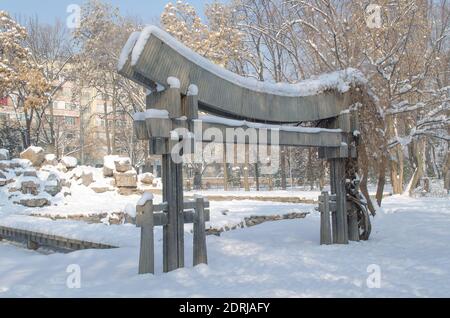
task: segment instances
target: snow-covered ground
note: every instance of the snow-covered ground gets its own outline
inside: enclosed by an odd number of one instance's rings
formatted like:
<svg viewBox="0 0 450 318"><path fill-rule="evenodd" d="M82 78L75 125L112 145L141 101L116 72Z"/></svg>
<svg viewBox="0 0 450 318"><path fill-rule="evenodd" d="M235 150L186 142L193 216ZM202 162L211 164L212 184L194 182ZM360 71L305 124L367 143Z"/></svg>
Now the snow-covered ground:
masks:
<svg viewBox="0 0 450 318"><path fill-rule="evenodd" d="M347 246L319 246L319 213L312 213L305 219L271 222L257 226L224 233L221 237L207 236L209 265L185 268L166 274L162 274L161 243L161 230L156 230L156 275L137 275L139 230L131 225L108 226L101 224L88 225L81 222L69 221L54 221L52 226L81 235L97 235L120 244L121 248L109 250L88 250L65 254L45 254L29 251L6 242L0 243L0 297L36 297L45 296L68 297L244 297L299 297L303 296L322 297L342 296L357 297L450 297L450 200L446 198L428 198L416 199L400 196L385 199L384 208L373 221L373 234L369 242L351 243ZM220 222L248 215L269 213L276 214L289 210L306 212L314 209L315 205L304 205L249 201L212 202L212 222ZM81 289L68 289L66 282L71 274L67 272L68 265L79 264L81 271ZM366 281L370 274L367 269L380 268L381 288L368 288ZM186 230L186 264L192 264L192 235ZM10 214L0 219L17 218ZM219 209L229 210L225 216Z"/></svg>

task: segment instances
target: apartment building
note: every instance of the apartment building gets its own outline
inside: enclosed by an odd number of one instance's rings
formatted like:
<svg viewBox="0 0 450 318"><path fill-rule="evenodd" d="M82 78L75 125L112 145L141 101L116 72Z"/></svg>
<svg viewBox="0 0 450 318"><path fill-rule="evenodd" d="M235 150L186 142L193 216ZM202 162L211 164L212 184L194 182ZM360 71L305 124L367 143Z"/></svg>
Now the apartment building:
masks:
<svg viewBox="0 0 450 318"><path fill-rule="evenodd" d="M57 92L54 96L52 106L47 108L46 111L48 118L53 118L53 125L55 133L56 143L56 149L54 150L59 156L68 155L74 156L81 160L81 147L83 146L85 164L95 165L103 163L103 157L108 154L106 130L106 120L108 120L109 126L110 140L112 137L112 128L114 121L116 125L116 131L121 127L125 126L130 119L118 110L115 119L113 116L112 101L108 98L93 88L82 89L81 92L70 82L66 82ZM20 123L25 124L25 116L19 109L16 113L14 106L14 101L9 97L0 98L0 123L17 127ZM106 104L106 115L105 117L105 106Z"/></svg>

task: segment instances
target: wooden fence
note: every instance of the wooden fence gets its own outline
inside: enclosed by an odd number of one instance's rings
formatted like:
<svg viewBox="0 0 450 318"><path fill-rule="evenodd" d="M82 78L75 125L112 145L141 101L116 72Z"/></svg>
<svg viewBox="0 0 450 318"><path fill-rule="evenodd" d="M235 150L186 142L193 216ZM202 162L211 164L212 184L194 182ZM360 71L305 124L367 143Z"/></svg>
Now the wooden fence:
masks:
<svg viewBox="0 0 450 318"><path fill-rule="evenodd" d="M180 252L174 254L173 249L179 249L184 250L184 240L173 241L169 240L171 231L177 231L177 227L169 227L168 204L166 203L154 205L152 199L148 199L144 202L139 202L137 206L136 225L141 228L141 236L139 266L139 274L154 273L154 226L163 226L165 229L163 237L163 263L166 264L174 263L176 260L168 258L177 256ZM193 223L193 265L207 264L207 258L206 235L205 222L210 221L209 202L201 197L197 197L192 201L188 201L184 202L182 214L183 228L185 224ZM164 271L166 272L170 270L164 266Z"/></svg>

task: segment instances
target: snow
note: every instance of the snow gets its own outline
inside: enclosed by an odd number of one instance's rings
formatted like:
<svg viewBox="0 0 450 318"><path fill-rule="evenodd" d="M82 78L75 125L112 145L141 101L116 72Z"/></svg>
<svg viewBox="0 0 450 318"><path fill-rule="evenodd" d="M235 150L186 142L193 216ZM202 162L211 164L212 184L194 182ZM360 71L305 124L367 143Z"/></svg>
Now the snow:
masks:
<svg viewBox="0 0 450 318"><path fill-rule="evenodd" d="M197 96L198 94L198 90L199 92L198 86L194 84L190 84L192 85L189 85L187 93L187 96Z"/></svg>
<svg viewBox="0 0 450 318"><path fill-rule="evenodd" d="M224 79L230 82L235 83L245 88L259 92L294 97L309 96L316 95L328 90L335 90L342 93L346 92L353 86L365 86L367 82L362 73L358 70L351 68L344 70L322 75L294 84L278 83L262 82L252 78L246 78L225 69L215 64L188 48L164 31L155 26L150 25L144 28L135 44L131 54L131 65L136 65L150 37L155 36L187 59L215 75ZM126 56L128 47L124 48Z"/></svg>
<svg viewBox="0 0 450 318"><path fill-rule="evenodd" d="M145 117L148 118L158 118L162 119L169 118L169 113L167 110L155 109L149 109L145 111Z"/></svg>
<svg viewBox="0 0 450 318"><path fill-rule="evenodd" d="M44 148L34 146L30 146L28 149L32 150L34 153L37 153L45 151L42 149Z"/></svg>
<svg viewBox="0 0 450 318"><path fill-rule="evenodd" d="M138 112L133 115L133 120L136 121L145 121L145 113L143 112Z"/></svg>
<svg viewBox="0 0 450 318"><path fill-rule="evenodd" d="M138 206L143 206L149 201L153 201L154 197L153 193L149 192L145 192L142 196L137 203Z"/></svg>
<svg viewBox="0 0 450 318"><path fill-rule="evenodd" d="M61 161L67 168L75 168L77 166L78 162L78 160L74 157L66 156L62 158Z"/></svg>
<svg viewBox="0 0 450 318"><path fill-rule="evenodd" d="M52 154L49 154L45 155L45 160L49 162L51 162L57 159L56 155Z"/></svg>
<svg viewBox="0 0 450 318"><path fill-rule="evenodd" d="M325 132L338 133L342 133L342 129L331 129L308 127L302 127L283 125L277 125L257 123L246 121L237 120L220 117L212 115L200 115L197 121L201 121L206 123L215 124L219 124L232 127L241 127L245 126L249 128L262 129L273 130L277 130L289 132L310 133L320 133Z"/></svg>
<svg viewBox="0 0 450 318"><path fill-rule="evenodd" d="M4 158L4 160L9 160L9 151L6 149L0 149L0 158Z"/></svg>
<svg viewBox="0 0 450 318"><path fill-rule="evenodd" d="M67 236L73 233L80 233L86 237L99 238L115 243L122 248L107 250L87 250L64 254L44 255L38 252L29 251L4 242L0 244L0 297L193 297L320 297L450 297L450 252L448 248L450 220L450 203L449 199L413 199L408 197L399 196L386 199L384 209L373 221L374 230L370 241L340 245L322 246L318 245L320 219L318 213L312 214L305 219L270 222L257 226L224 233L219 237L207 236L209 266L201 265L194 268L189 266L166 274L162 273L162 231L159 226L155 231L155 255L156 275L137 275L139 252L139 229L130 225L110 226L99 224L79 226L79 222L60 221L54 222L39 219L35 222L44 230L49 226ZM66 269L72 263L81 267L81 289L68 289L66 283L68 276ZM380 288L369 288L367 281L374 265L381 270ZM192 264L192 233L185 232L186 250L186 264ZM2 222L24 222L25 218L15 217ZM268 201L266 207L274 206Z"/></svg>
<svg viewBox="0 0 450 318"><path fill-rule="evenodd" d="M181 83L179 79L175 77L168 77L167 80L167 85L168 83L169 87L179 89L181 87Z"/></svg>
<svg viewBox="0 0 450 318"><path fill-rule="evenodd" d="M140 32L133 32L126 43L120 55L118 65L118 70L122 69L126 63L131 53L134 46L139 38L140 34Z"/></svg>

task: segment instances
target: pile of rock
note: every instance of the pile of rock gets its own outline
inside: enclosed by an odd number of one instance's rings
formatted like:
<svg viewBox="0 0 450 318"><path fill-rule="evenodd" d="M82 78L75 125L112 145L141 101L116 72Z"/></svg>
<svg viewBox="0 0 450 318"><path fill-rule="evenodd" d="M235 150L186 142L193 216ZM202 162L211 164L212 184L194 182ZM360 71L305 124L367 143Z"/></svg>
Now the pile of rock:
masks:
<svg viewBox="0 0 450 318"><path fill-rule="evenodd" d="M0 148L0 187L6 187L5 192L9 194L9 198L15 203L34 208L50 205L50 200L61 192L65 181L61 176L56 167L59 163L55 155L45 155L43 148L31 146L20 154L20 159L11 159L8 151ZM63 162L62 163L66 169L74 167L74 158L70 160L70 165Z"/></svg>
<svg viewBox="0 0 450 318"><path fill-rule="evenodd" d="M105 156L104 161L103 174L105 178L112 177L114 178L114 184L118 189L120 194L129 195L137 192L137 174L136 170L132 167L130 158L115 156Z"/></svg>

